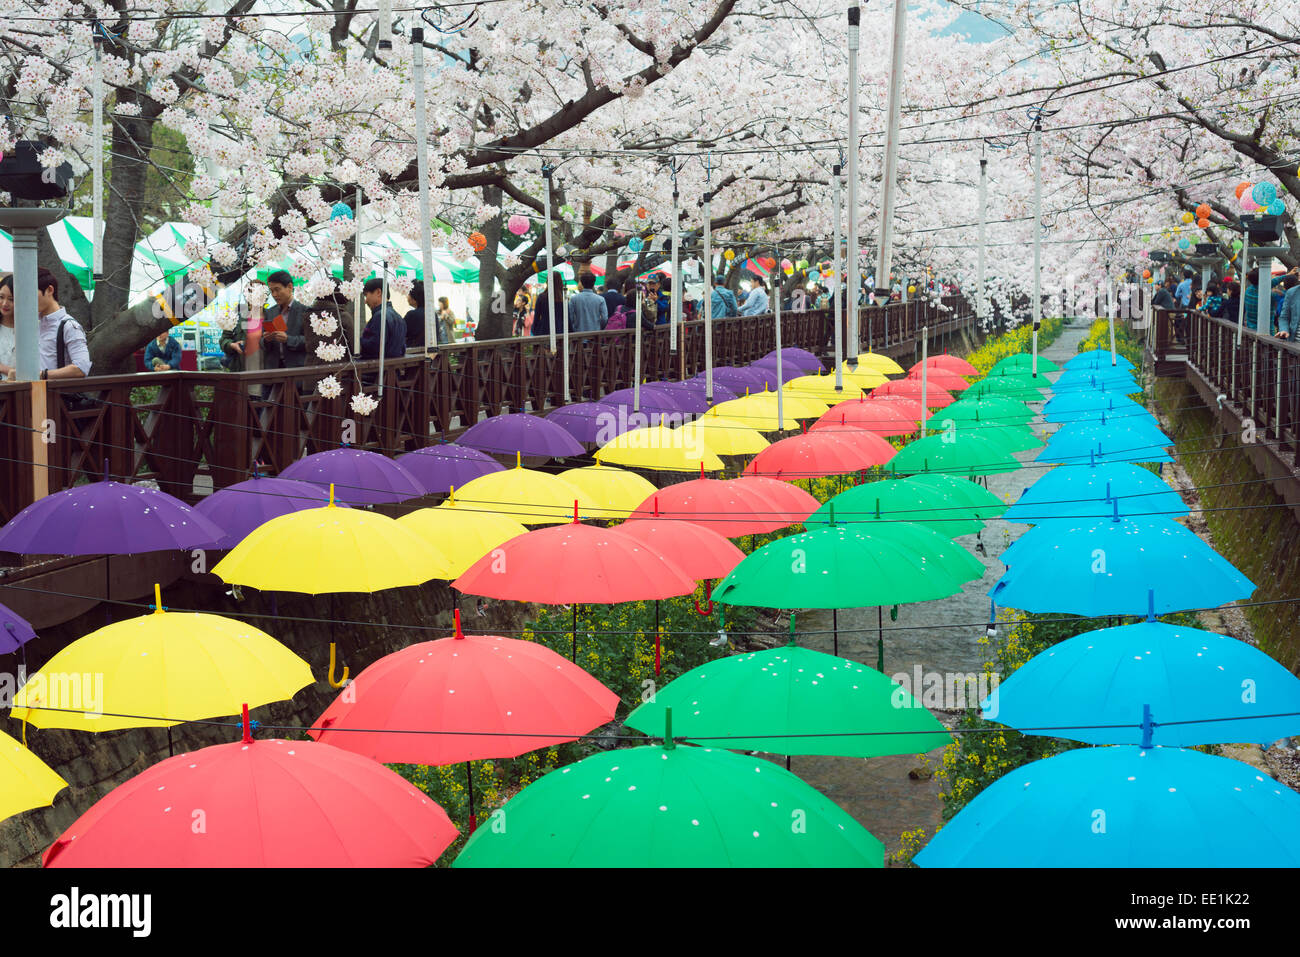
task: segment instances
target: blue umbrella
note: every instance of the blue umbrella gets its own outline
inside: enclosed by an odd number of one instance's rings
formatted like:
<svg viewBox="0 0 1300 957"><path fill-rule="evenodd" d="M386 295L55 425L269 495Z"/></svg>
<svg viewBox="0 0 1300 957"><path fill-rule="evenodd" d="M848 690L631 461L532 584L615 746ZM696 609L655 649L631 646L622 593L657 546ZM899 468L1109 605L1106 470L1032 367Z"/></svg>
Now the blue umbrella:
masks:
<svg viewBox="0 0 1300 957"><path fill-rule="evenodd" d="M1111 363L1111 354L1109 350L1092 350L1080 353L1066 362L1065 366L1069 369L1096 367L1112 368ZM1116 363L1113 368L1131 370L1135 368L1131 361L1121 355L1116 354Z"/></svg>
<svg viewBox="0 0 1300 957"><path fill-rule="evenodd" d="M1098 418L1104 415L1119 421L1148 421L1154 424L1156 420L1153 415L1140 404L1128 397L1108 392L1090 393L1071 393L1055 396L1043 406L1043 415L1047 422L1061 423Z"/></svg>
<svg viewBox="0 0 1300 957"><path fill-rule="evenodd" d="M1172 446L1174 441L1157 426L1148 421L1135 417L1127 417L1117 420L1104 416L1100 418L1064 424L1049 440L1048 449L1092 444L1096 442L1112 443L1116 440L1128 441L1132 446L1145 445L1162 447Z"/></svg>
<svg viewBox="0 0 1300 957"><path fill-rule="evenodd" d="M1154 613L1165 614L1193 608L1214 607L1250 596L1257 586L1192 532L1168 519L1119 518L1117 512L1111 519L1065 528L1055 521L1033 528L1003 553L1002 560L1009 568L990 593L995 603L1032 612L1066 612L1088 616L1147 614L1149 591L1154 590Z"/></svg>
<svg viewBox="0 0 1300 957"><path fill-rule="evenodd" d="M914 860L924 867L1295 867L1300 865L1300 795L1243 763L1183 749L1117 746L1077 749L1015 769L986 789L940 830Z"/></svg>
<svg viewBox="0 0 1300 957"><path fill-rule="evenodd" d="M1053 469L1036 481L1003 516L1008 521L1037 524L1058 519L1089 518L1095 520L1114 513L1112 502L1118 501L1120 513L1128 516L1157 515L1173 518L1186 516L1190 511L1180 496L1151 471L1136 465L1120 463L1065 466Z"/></svg>
<svg viewBox="0 0 1300 957"><path fill-rule="evenodd" d="M1034 461L1039 464L1090 465L1096 462L1117 463L1173 462L1165 447L1174 443L1161 432L1135 423L1132 429L1116 424L1102 424L1091 421L1067 424L1056 432Z"/></svg>
<svg viewBox="0 0 1300 957"><path fill-rule="evenodd" d="M1166 747L1254 741L1265 747L1278 739L1300 733L1300 680L1272 658L1241 640L1193 628L1152 621L1086 632L1050 647L1021 666L982 703L984 717L1018 729L1095 744L1140 744L1142 705L1149 705L1154 722L1152 741Z"/></svg>
<svg viewBox="0 0 1300 957"><path fill-rule="evenodd" d="M1087 370L1068 370L1062 374L1052 386L1053 392L1057 394L1091 391L1101 389L1109 393L1129 394L1142 392L1142 388L1127 371L1107 369L1101 370L1089 369Z"/></svg>

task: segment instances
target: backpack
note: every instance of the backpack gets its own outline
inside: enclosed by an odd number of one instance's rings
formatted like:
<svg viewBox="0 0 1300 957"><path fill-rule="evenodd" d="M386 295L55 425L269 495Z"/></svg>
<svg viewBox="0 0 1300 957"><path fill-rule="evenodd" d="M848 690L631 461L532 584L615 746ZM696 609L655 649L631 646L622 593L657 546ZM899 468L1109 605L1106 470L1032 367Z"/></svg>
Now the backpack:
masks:
<svg viewBox="0 0 1300 957"><path fill-rule="evenodd" d="M86 411L101 407L104 403L97 393L64 393L63 397L66 409L71 412ZM64 318L58 325L56 335L56 363L55 368L61 368L68 364L67 359L65 339L65 327L70 320Z"/></svg>
<svg viewBox="0 0 1300 957"><path fill-rule="evenodd" d="M608 320L605 327L607 329L624 329L628 328L629 313L626 306L621 304L616 308L614 313Z"/></svg>

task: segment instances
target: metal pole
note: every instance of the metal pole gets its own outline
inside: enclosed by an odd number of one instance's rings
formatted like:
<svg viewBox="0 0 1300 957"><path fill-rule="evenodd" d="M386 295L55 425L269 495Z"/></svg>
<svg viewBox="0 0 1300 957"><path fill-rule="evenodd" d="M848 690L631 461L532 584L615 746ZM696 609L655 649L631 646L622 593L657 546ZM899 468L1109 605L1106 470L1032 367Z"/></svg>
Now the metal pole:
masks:
<svg viewBox="0 0 1300 957"><path fill-rule="evenodd" d="M1258 291L1257 314L1257 331L1260 335L1267 336L1271 334L1271 270L1272 258L1271 254L1263 254L1259 256L1257 285Z"/></svg>
<svg viewBox="0 0 1300 957"><path fill-rule="evenodd" d="M642 305L641 297L645 295L644 289L637 294L632 320L635 326L634 343L633 398L634 412L639 412L639 405L642 371L642 335L641 312Z"/></svg>
<svg viewBox="0 0 1300 957"><path fill-rule="evenodd" d="M773 308L774 313L776 354L778 430L784 430L783 394L784 390L781 316L781 298L774 282L773 292L774 300ZM777 264L771 272L775 275L780 275L780 250L773 246L774 258Z"/></svg>
<svg viewBox="0 0 1300 957"><path fill-rule="evenodd" d="M415 129L419 199L421 256L426 299L432 299L429 295L433 279L432 232L427 156L427 119L425 105L425 71L423 29L415 26L411 31L412 55L415 107ZM426 351L432 345L437 345L436 316L434 309L426 309L424 338Z"/></svg>
<svg viewBox="0 0 1300 957"><path fill-rule="evenodd" d="M1042 190L1041 115L1035 120L1033 144L1034 164L1034 220L1032 306L1033 333L1032 338L1032 375L1037 378L1038 370L1038 332L1041 322L1041 240L1042 224L1041 220Z"/></svg>
<svg viewBox="0 0 1300 957"><path fill-rule="evenodd" d="M844 337L842 325L843 317L841 298L843 276L839 264L841 241L843 167L837 163L832 169L833 197L834 242L832 260L832 295L834 315L834 347L835 388L838 393L843 390Z"/></svg>
<svg viewBox="0 0 1300 957"><path fill-rule="evenodd" d="M15 352L16 380L31 381L39 379L41 368L39 348L40 322L38 305L37 276L38 264L36 227L10 227L12 236L14 297L15 303Z"/></svg>
<svg viewBox="0 0 1300 957"><path fill-rule="evenodd" d="M103 75L100 27L97 20L93 25L93 76L92 80L93 118L93 135L92 230L92 290L97 285L104 273L103 239L104 228L103 187L104 172L103 165L104 141L103 114Z"/></svg>
<svg viewBox="0 0 1300 957"><path fill-rule="evenodd" d="M1106 281L1109 336L1112 367L1117 365L1115 330L1116 306L1115 292L1112 282L1110 263L1110 259L1108 255L1106 265Z"/></svg>
<svg viewBox="0 0 1300 957"><path fill-rule="evenodd" d="M361 217L362 190L358 187L355 200L356 205L354 216L354 258L357 262L361 261L362 242ZM362 303L364 296L359 294L354 301L353 354L354 358L360 355L360 340L362 328Z"/></svg>
<svg viewBox="0 0 1300 957"><path fill-rule="evenodd" d="M881 223L876 282L878 295L888 302L890 287L889 279L892 256L893 228L899 142L899 130L901 107L901 83L905 48L906 0L895 0L886 139L882 189ZM903 279L903 294L906 298L907 279Z"/></svg>
<svg viewBox="0 0 1300 957"><path fill-rule="evenodd" d="M676 169L674 160L673 174L674 184L672 196L671 256L672 286L670 293L670 351L674 353L678 352L678 328L680 321L681 287L678 269L679 261L679 194L676 184Z"/></svg>
<svg viewBox="0 0 1300 957"><path fill-rule="evenodd" d="M977 315L982 327L986 319L986 256L987 204L987 160L981 157L978 201L979 205L979 240L977 274Z"/></svg>
<svg viewBox="0 0 1300 957"><path fill-rule="evenodd" d="M856 0L852 0L848 10L848 190L847 235L846 291L852 296L851 302L846 302L848 330L847 358L857 360L859 339L857 299L860 286L858 256L859 225L858 220L859 160L858 113L859 75L858 54L860 35L860 8Z"/></svg>
<svg viewBox="0 0 1300 957"><path fill-rule="evenodd" d="M561 286L563 326L563 392L565 405L571 401L570 386L570 334L569 330L567 293L561 277ZM576 279L576 267L574 270Z"/></svg>
<svg viewBox="0 0 1300 957"><path fill-rule="evenodd" d="M542 173L545 181L544 200L545 232L545 261L547 273L546 282L547 311L550 318L549 343L550 352L554 353L557 347L556 328L556 319L554 307L554 291L552 284L558 275L552 260L552 224L551 220L552 198L552 176L553 168L543 162Z"/></svg>
<svg viewBox="0 0 1300 957"><path fill-rule="evenodd" d="M1239 312L1236 339L1236 346L1240 347L1244 325L1244 294L1246 286L1246 278L1248 270L1248 254L1249 248L1248 244L1244 244L1241 253L1242 261L1239 270L1239 289L1238 293L1239 305Z"/></svg>
<svg viewBox="0 0 1300 957"><path fill-rule="evenodd" d="M928 368L927 364L928 356L928 326L922 326L922 353L921 360L922 364L921 387L921 395L922 417L920 424L920 437L924 438L926 434L926 414L928 410Z"/></svg>
<svg viewBox="0 0 1300 957"><path fill-rule="evenodd" d="M706 185L706 190L703 201L703 229L702 250L706 283L703 295L705 351L706 399L709 404L713 405L713 341L711 297L714 286L711 245L711 198Z"/></svg>
<svg viewBox="0 0 1300 957"><path fill-rule="evenodd" d="M378 397L382 398L384 385L383 370L386 348L386 316L389 305L389 293L387 273L387 262L382 265L382 299L379 312L380 327L379 332L380 339L379 346Z"/></svg>

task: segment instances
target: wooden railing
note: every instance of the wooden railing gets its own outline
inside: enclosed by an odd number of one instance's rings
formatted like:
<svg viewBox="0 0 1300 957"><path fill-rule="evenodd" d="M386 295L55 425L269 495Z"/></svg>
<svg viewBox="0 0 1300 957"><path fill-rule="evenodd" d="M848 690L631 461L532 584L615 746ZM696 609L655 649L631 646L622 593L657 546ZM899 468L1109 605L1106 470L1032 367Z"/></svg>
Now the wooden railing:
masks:
<svg viewBox="0 0 1300 957"><path fill-rule="evenodd" d="M337 447L348 437L354 445L393 454L427 445L432 437L452 438L484 416L510 411L539 411L564 404L563 347L552 353L544 336L450 345L427 356L413 356L384 362L381 402L371 415L354 415L348 403L355 392L379 393L378 361L259 372L169 372L47 382L47 422L33 422L30 383L0 383L0 521L6 521L33 499L34 458L48 457L48 492L109 475L120 481L155 480L163 490L189 500L248 477L257 462L267 474L276 474L302 455ZM922 326L928 327L932 350L975 320L964 300L954 296L939 306L917 301L861 309L859 351L907 353L914 347ZM633 384L634 329L570 335L570 402L591 400ZM647 381L692 376L705 368L703 321L683 323L678 352L672 352L667 326L642 336L642 374ZM745 364L765 355L776 345L771 315L714 320L714 366ZM828 356L833 345L833 313L821 310L782 315L782 343ZM315 390L319 379L333 372L343 384L343 396L327 400Z"/></svg>

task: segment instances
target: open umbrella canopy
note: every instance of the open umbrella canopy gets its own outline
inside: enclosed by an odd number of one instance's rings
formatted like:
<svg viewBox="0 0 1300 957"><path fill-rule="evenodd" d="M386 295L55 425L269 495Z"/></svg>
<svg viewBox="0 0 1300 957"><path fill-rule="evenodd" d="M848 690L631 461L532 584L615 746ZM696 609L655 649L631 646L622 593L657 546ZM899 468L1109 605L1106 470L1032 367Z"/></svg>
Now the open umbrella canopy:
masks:
<svg viewBox="0 0 1300 957"><path fill-rule="evenodd" d="M659 387L657 383L646 383L640 387L640 411L682 415L699 411L700 399L695 393L690 393ZM630 387L608 393L600 400L604 403L631 410L635 409L636 391Z"/></svg>
<svg viewBox="0 0 1300 957"><path fill-rule="evenodd" d="M872 436L879 445L868 447L858 442L844 440L827 431L817 431L782 439L758 454L746 470L746 475L758 475L792 481L804 478L846 474L870 468L888 461L894 456L895 450L883 438Z"/></svg>
<svg viewBox="0 0 1300 957"><path fill-rule="evenodd" d="M865 391L872 389L888 381L887 376L865 373L841 376L841 387L837 390L835 376L831 374L818 374L802 376L788 381L783 386L784 391L812 397L830 403L836 403L858 397Z"/></svg>
<svg viewBox="0 0 1300 957"><path fill-rule="evenodd" d="M1134 517L1094 521L1067 528L1052 522L1034 527L1003 553L1002 560L1009 567L990 594L997 604L1035 612L1066 612L1083 615L1144 615L1150 609L1159 615L1192 608L1214 607L1251 596L1256 586L1194 533L1166 518Z"/></svg>
<svg viewBox="0 0 1300 957"><path fill-rule="evenodd" d="M561 524L572 520L575 500L580 503L580 514L589 517L597 507L582 490L551 473L517 467L479 477L458 490L454 507L466 511L494 513L525 525ZM449 502L444 502L438 508L453 507Z"/></svg>
<svg viewBox="0 0 1300 957"><path fill-rule="evenodd" d="M458 834L442 809L416 788L379 763L341 749L308 741L254 740L245 732L245 741L208 747L164 760L114 789L75 821L43 855L45 867L429 867ZM204 828L196 828L193 809L201 809Z"/></svg>
<svg viewBox="0 0 1300 957"><path fill-rule="evenodd" d="M804 368L815 369L819 371L824 370L825 366L819 358L809 351L798 347L784 347L780 352L783 362L793 362ZM758 362L774 361L778 351L773 349Z"/></svg>
<svg viewBox="0 0 1300 957"><path fill-rule="evenodd" d="M938 388L950 393L963 392L969 388L971 384L967 379L956 373L939 368L927 367L922 367L911 370L905 380L922 381L922 368L924 368L927 388Z"/></svg>
<svg viewBox="0 0 1300 957"><path fill-rule="evenodd" d="M495 472L503 471L505 467L487 454L476 449L446 443L417 450L398 457L397 462L409 471L431 494L445 494L453 488L459 488L476 478Z"/></svg>
<svg viewBox="0 0 1300 957"><path fill-rule="evenodd" d="M904 435L916 432L920 429L920 415L913 413L912 405L919 411L919 403L861 398L837 403L809 427L812 432L828 426L851 426L864 429L880 436Z"/></svg>
<svg viewBox="0 0 1300 957"><path fill-rule="evenodd" d="M582 490L593 505L588 516L596 519L619 520L626 518L647 496L654 494L656 487L637 473L600 464L598 456L596 465L566 470L558 477Z"/></svg>
<svg viewBox="0 0 1300 957"><path fill-rule="evenodd" d="M989 375L1001 375L1025 373L1032 373L1034 366L1034 355L1026 353L1021 353L1001 359L991 369ZM1040 374L1060 371L1060 366L1051 360L1046 358L1040 354L1037 358L1037 370Z"/></svg>
<svg viewBox="0 0 1300 957"><path fill-rule="evenodd" d="M620 415L619 406L603 402L585 402L566 405L547 413L547 420L563 429L579 443L590 444L602 444L628 428L627 414Z"/></svg>
<svg viewBox="0 0 1300 957"><path fill-rule="evenodd" d="M775 514L776 518L785 520L787 525L801 523L816 510L819 504L818 500L808 492L795 485L769 477L746 473L735 479L730 480L730 484L743 494L754 493L773 503L778 510Z"/></svg>
<svg viewBox="0 0 1300 957"><path fill-rule="evenodd" d="M775 391L785 383L807 373L798 367L784 362L779 378L774 362L759 362L743 367L753 375L762 377L762 383L759 389L751 390L748 394L756 394L762 391Z"/></svg>
<svg viewBox="0 0 1300 957"><path fill-rule="evenodd" d="M817 397L795 393L786 393L781 397L779 410L777 394L773 392L764 392L721 403L715 407L720 415L740 421L761 432L775 432L798 428L798 419L817 419L826 412L828 404Z"/></svg>
<svg viewBox="0 0 1300 957"><path fill-rule="evenodd" d="M860 354L854 359L845 358L840 365L845 372L858 372L865 371L888 375L904 374L905 370L896 361L885 355L869 352Z"/></svg>
<svg viewBox="0 0 1300 957"><path fill-rule="evenodd" d="M1188 627L1151 621L1085 632L1046 649L1015 670L981 705L986 718L1019 729L1051 728L1043 734L1095 744L1141 744L1143 707L1148 705L1155 724L1150 741L1164 747L1252 741L1266 748L1279 739L1300 733L1300 679L1263 652L1236 638Z"/></svg>
<svg viewBox="0 0 1300 957"><path fill-rule="evenodd" d="M690 521L640 519L619 525L619 531L641 542L652 551L674 564L693 580L701 581L725 577L745 557L743 552L715 530Z"/></svg>
<svg viewBox="0 0 1300 957"><path fill-rule="evenodd" d="M477 423L457 439L457 444L491 454L513 456L518 455L541 458L564 458L585 454L581 445L566 429L548 419L524 413L491 416Z"/></svg>
<svg viewBox="0 0 1300 957"><path fill-rule="evenodd" d="M695 522L726 538L731 538L780 530L801 519L791 517L783 506L774 500L768 492L738 482L702 478L668 486L647 497L630 516L628 520L663 519Z"/></svg>
<svg viewBox="0 0 1300 957"><path fill-rule="evenodd" d="M8 654L16 651L29 641L36 637L33 627L23 618L4 605L0 604L0 654Z"/></svg>
<svg viewBox="0 0 1300 957"><path fill-rule="evenodd" d="M1132 420L1127 425L1103 424L1091 420L1063 425L1052 437L1037 458L1036 462L1069 465L1090 465L1096 462L1125 463L1173 461L1166 449L1174 444L1172 439L1155 427Z"/></svg>
<svg viewBox="0 0 1300 957"><path fill-rule="evenodd" d="M251 533L211 570L224 582L274 591L320 594L343 592L369 592L420 584L435 578L449 578L453 564L450 559L396 520L360 509L340 508L331 504L324 508L308 509L270 520Z"/></svg>
<svg viewBox="0 0 1300 957"><path fill-rule="evenodd" d="M930 355L924 362L917 361L908 372L913 373L919 373L920 368L924 365L936 369L940 369L958 376L980 376L979 370L965 359L948 354Z"/></svg>
<svg viewBox="0 0 1300 957"><path fill-rule="evenodd" d="M770 387L771 370L747 367L723 366L713 369L714 382L725 386L739 397L747 392L760 392ZM695 381L703 381L703 374L695 376Z"/></svg>
<svg viewBox="0 0 1300 957"><path fill-rule="evenodd" d="M1070 369L1096 367L1112 368L1111 355L1110 350L1090 350L1078 354L1065 363L1066 367ZM1130 370L1134 369L1133 363L1122 355L1117 353L1115 357L1115 368Z"/></svg>
<svg viewBox="0 0 1300 957"><path fill-rule="evenodd" d="M430 492L403 466L381 454L358 448L343 447L306 456L294 462L281 473L281 478L298 480L318 486L324 491L333 485L333 497L346 504L356 506L401 502L426 495Z"/></svg>
<svg viewBox="0 0 1300 957"><path fill-rule="evenodd" d="M457 577L483 556L501 544L527 531L524 525L507 516L463 509L457 506L453 495L452 499L441 507L416 509L397 519L398 524L420 537L447 558L446 574L450 577Z"/></svg>
<svg viewBox="0 0 1300 957"><path fill-rule="evenodd" d="M919 402L922 394L922 384L920 379L905 378L890 381L872 390L871 397L900 396ZM926 406L931 409L941 409L953 404L956 400L949 392L935 385L929 385L926 390L925 399Z"/></svg>
<svg viewBox="0 0 1300 957"><path fill-rule="evenodd" d="M695 743L729 749L795 755L833 755L864 758L890 754L919 754L951 743L951 734L905 689L868 665L792 645L760 652L732 655L702 665L676 678L630 714L624 724L649 735L665 725L664 709L673 708L674 732Z"/></svg>
<svg viewBox="0 0 1300 957"><path fill-rule="evenodd" d="M750 455L766 449L770 443L760 432L743 422L720 415L713 409L695 421L680 426L684 441L697 442L715 455Z"/></svg>
<svg viewBox="0 0 1300 957"><path fill-rule="evenodd" d="M319 486L290 479L256 477L219 490L206 497L195 506L195 511L223 530L226 534L217 541L217 547L225 549L232 548L255 529L267 521L285 514L310 508L318 508L326 503L328 496Z"/></svg>
<svg viewBox="0 0 1300 957"><path fill-rule="evenodd" d="M1119 746L1077 749L1013 769L978 795L936 834L914 860L923 867L1198 867L1295 867L1300 865L1300 794L1240 762L1177 748Z"/></svg>
<svg viewBox="0 0 1300 957"><path fill-rule="evenodd" d="M667 561L637 539L623 534L618 528L604 528L572 522L565 525L533 531L506 542L483 557L453 582L453 587L465 594L509 600L553 604L612 604L624 601L668 598L694 593L695 581L673 563Z"/></svg>
<svg viewBox="0 0 1300 957"><path fill-rule="evenodd" d="M971 517L981 521L986 521L1002 516L1007 509L1007 505L1002 499L974 481L938 473L922 473L907 477L907 481L912 484L931 489L939 493L955 506L966 506Z"/></svg>
<svg viewBox="0 0 1300 957"><path fill-rule="evenodd" d="M969 432L959 432L951 434L931 435L908 444L885 466L889 472L900 475L935 472L958 476L972 477L1010 472L1021 468L1020 463L997 445Z"/></svg>
<svg viewBox="0 0 1300 957"><path fill-rule="evenodd" d="M745 558L714 590L714 600L729 604L761 607L834 609L890 605L948 597L959 592L966 579L937 559L945 548L950 556L957 547L941 535L916 527L913 531L932 537L932 545L921 551L894 530L907 523L863 527L840 523L818 526L764 545Z"/></svg>
<svg viewBox="0 0 1300 957"><path fill-rule="evenodd" d="M972 517L970 505L950 502L946 495L908 479L864 483L837 494L806 520L808 526L829 524L833 510L834 520L850 523L911 523L930 529L950 538L977 532L983 528L983 522Z"/></svg>
<svg viewBox="0 0 1300 957"><path fill-rule="evenodd" d="M68 784L64 780L28 749L12 738L0 731L0 822L29 809L52 805L55 797Z"/></svg>
<svg viewBox="0 0 1300 957"><path fill-rule="evenodd" d="M176 498L158 490L110 481L100 481L53 493L24 508L0 530L0 550L22 554L99 555L134 554L155 551L218 547L216 543L225 536L225 531Z"/></svg>
<svg viewBox="0 0 1300 957"><path fill-rule="evenodd" d="M1043 406L1043 416L1048 422L1063 423L1099 419L1103 416L1114 422L1143 421L1156 424L1154 416L1140 404L1127 396L1105 392L1082 392L1054 396Z"/></svg>
<svg viewBox="0 0 1300 957"><path fill-rule="evenodd" d="M658 425L652 427L632 429L614 438L600 449L600 457L602 461L624 466L663 471L721 471L724 467L722 461L703 444L698 433L685 433L680 430Z"/></svg>
<svg viewBox="0 0 1300 957"><path fill-rule="evenodd" d="M1081 519L1094 521L1113 515L1113 502L1118 501L1120 513L1128 516L1159 515L1169 518L1185 517L1190 511L1179 494L1149 470L1133 464L1114 463L1089 466L1062 466L1049 471L1028 488L1003 515L1007 521L1037 524L1048 521Z"/></svg>
<svg viewBox="0 0 1300 957"><path fill-rule="evenodd" d="M1038 449L1044 447L1044 441L1037 436L1028 425L998 425L972 421L959 421L953 423L952 434L972 434L994 445L1008 453ZM945 424L944 429L950 428Z"/></svg>
<svg viewBox="0 0 1300 957"><path fill-rule="evenodd" d="M333 701L308 733L314 739L386 764L409 763L434 766L488 758L506 758L569 741L611 721L619 704L618 696L578 667L539 643L495 636L463 635L458 626L456 636L411 645L377 660L358 675L348 690Z"/></svg>
<svg viewBox="0 0 1300 957"><path fill-rule="evenodd" d="M712 402L707 402L710 406L715 403L725 401L739 397L740 393L733 388L714 379L713 387ZM703 396L708 400L707 385L706 377L702 374L682 382L674 384Z"/></svg>
<svg viewBox="0 0 1300 957"><path fill-rule="evenodd" d="M508 828L479 828L453 865L459 867L883 867L883 846L835 803L782 768L766 761L719 750L669 744L602 752L552 772L525 788L504 806ZM803 829L791 828L792 812L802 811Z"/></svg>
<svg viewBox="0 0 1300 957"><path fill-rule="evenodd" d="M973 384L965 393L965 397L974 397L997 396L1016 399L1025 402L1041 402L1044 398L1043 392L1052 386L1041 372L1036 379L1027 374L1017 374L989 376Z"/></svg>
<svg viewBox="0 0 1300 957"><path fill-rule="evenodd" d="M699 414L708 411L712 405L705 396L703 388L694 388L682 382L671 382L663 381L650 383L643 387L643 395L645 390L650 390L654 393L670 397L684 413ZM718 401L725 400L731 396L714 397Z"/></svg>
<svg viewBox="0 0 1300 957"><path fill-rule="evenodd" d="M944 410L935 420L941 425L948 419L959 421L976 417L981 421L986 421L1000 425L1024 425L1033 422L1037 416L1022 400L992 394L980 396L968 395Z"/></svg>
<svg viewBox="0 0 1300 957"><path fill-rule="evenodd" d="M223 616L199 613L167 613L158 604L154 613L111 624L65 646L25 683L14 697L13 716L37 727L101 732L140 727L166 727L184 722L238 714L244 702L254 707L287 699L314 681L309 664L260 629ZM65 675L100 675L104 678L96 712L87 711L88 700L70 701Z"/></svg>
<svg viewBox="0 0 1300 957"><path fill-rule="evenodd" d="M1051 386L1054 393L1060 395L1076 393L1092 393L1100 391L1126 395L1139 393L1143 390L1129 371L1105 368L1107 369L1067 370Z"/></svg>

